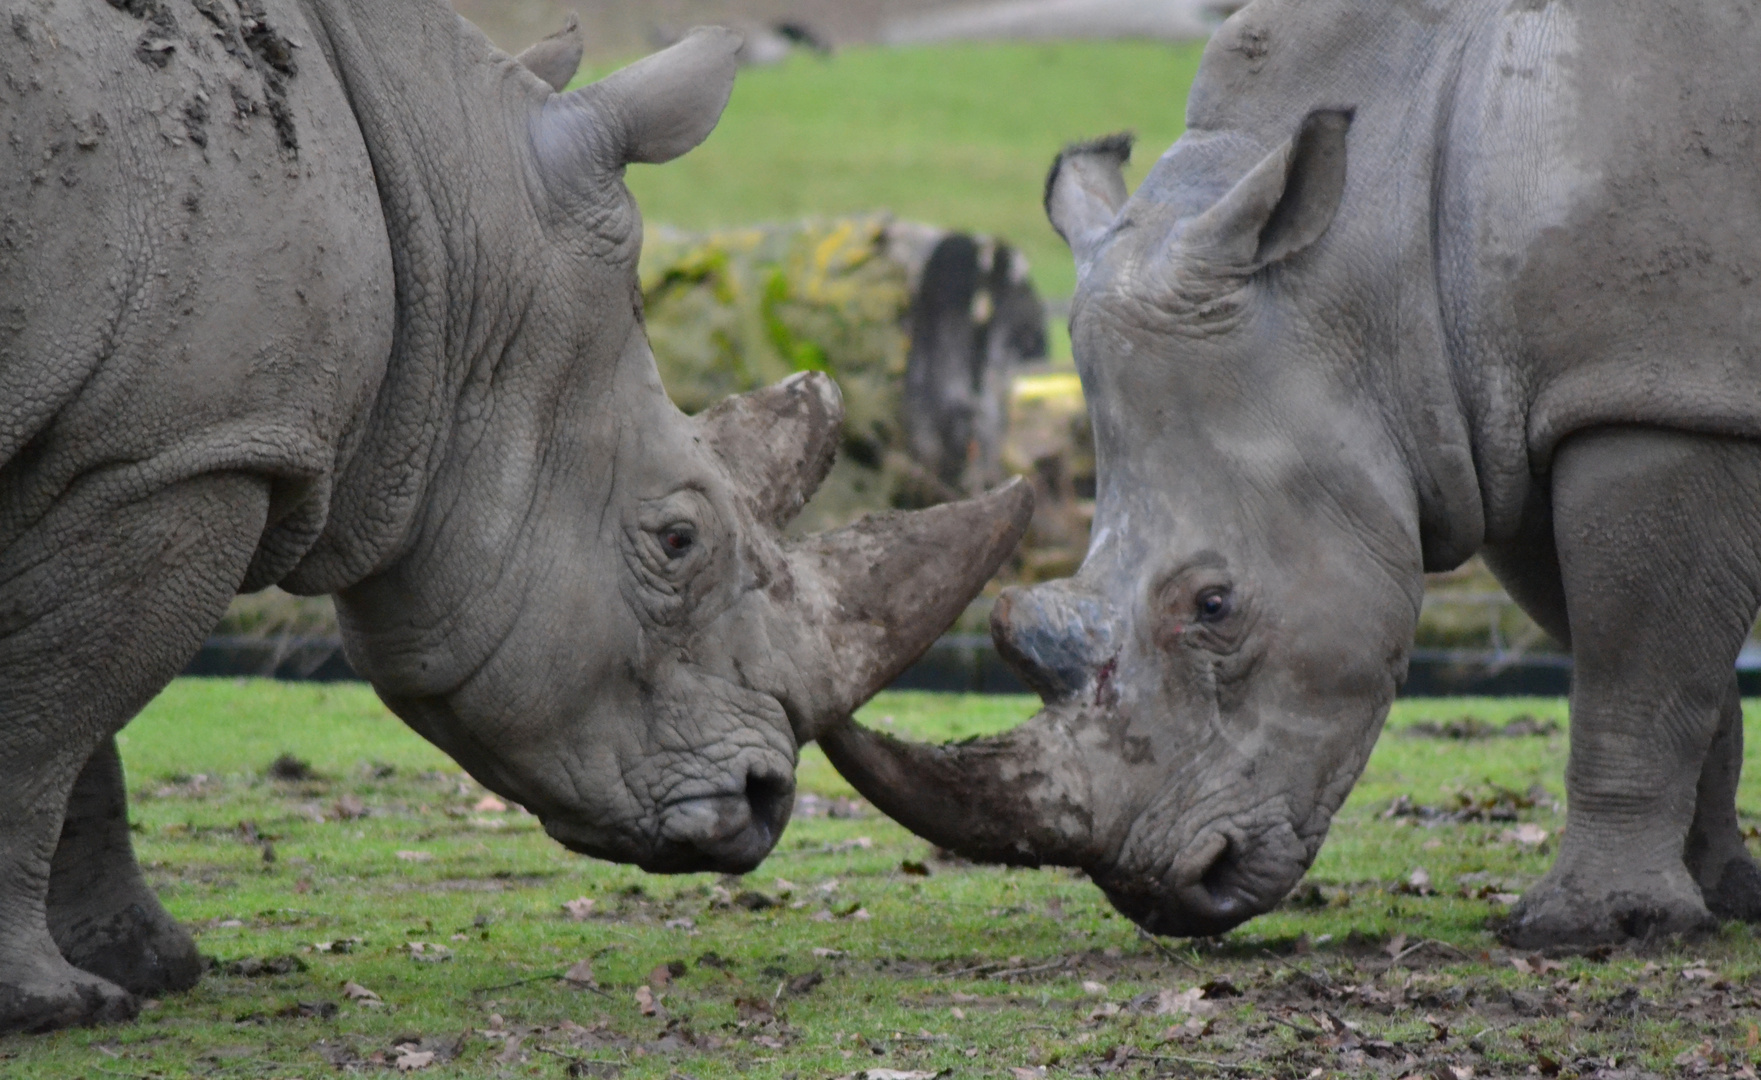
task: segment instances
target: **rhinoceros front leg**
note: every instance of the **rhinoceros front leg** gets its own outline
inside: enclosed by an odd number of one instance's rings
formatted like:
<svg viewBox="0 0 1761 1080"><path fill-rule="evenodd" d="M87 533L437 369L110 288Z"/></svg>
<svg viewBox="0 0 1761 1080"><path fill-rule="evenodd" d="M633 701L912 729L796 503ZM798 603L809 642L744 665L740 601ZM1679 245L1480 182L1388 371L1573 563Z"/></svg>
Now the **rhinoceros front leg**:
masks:
<svg viewBox="0 0 1761 1080"><path fill-rule="evenodd" d="M137 470L119 470L120 477L97 473L0 554L0 1034L127 1019L138 1010L137 998L115 982L69 964L51 933L48 911L52 871L76 784L97 750L181 669L236 589L264 527L268 503L266 483L237 474L197 477L154 492L137 494ZM95 774L82 788L74 813L88 815L92 796L110 785ZM87 846L79 839L68 854Z"/></svg>
<svg viewBox="0 0 1761 1080"><path fill-rule="evenodd" d="M102 977L137 995L152 996L193 987L201 975L201 962L192 938L167 914L144 879L133 852L128 823L124 776L114 739L102 741L76 780L51 867L47 908L49 930L62 955L77 968Z"/></svg>
<svg viewBox="0 0 1761 1080"><path fill-rule="evenodd" d="M1688 863L1690 831L1699 817L1705 839L1721 846L1723 804L1734 806L1735 764L1722 762L1735 734L1732 666L1761 601L1761 444L1630 427L1575 435L1555 455L1552 491L1553 530L1574 658L1567 825L1555 866L1520 900L1504 930L1506 940L1521 947L1582 946L1702 932L1716 925Z"/></svg>

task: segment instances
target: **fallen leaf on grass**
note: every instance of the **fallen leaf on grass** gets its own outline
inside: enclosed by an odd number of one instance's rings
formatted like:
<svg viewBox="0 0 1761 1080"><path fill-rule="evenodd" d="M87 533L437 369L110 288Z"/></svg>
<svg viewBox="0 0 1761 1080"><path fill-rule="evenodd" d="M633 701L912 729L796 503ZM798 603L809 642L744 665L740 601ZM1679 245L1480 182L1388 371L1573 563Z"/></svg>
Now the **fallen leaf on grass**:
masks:
<svg viewBox="0 0 1761 1080"><path fill-rule="evenodd" d="M472 806L472 810L479 812L501 813L508 809L508 804L492 794L487 794Z"/></svg>
<svg viewBox="0 0 1761 1080"><path fill-rule="evenodd" d="M383 1005L383 1001L377 993L351 980L345 980L342 984L342 991L345 997L362 1005L370 1007L379 1007Z"/></svg>
<svg viewBox="0 0 1761 1080"><path fill-rule="evenodd" d="M1178 1015L1208 1016L1216 1011L1217 1006L1213 1003L1204 1000L1205 992L1202 987L1194 986L1184 991L1162 990L1157 994L1154 1014L1159 1016Z"/></svg>
<svg viewBox="0 0 1761 1080"><path fill-rule="evenodd" d="M1703 1070L1710 1066L1718 1066L1726 1063L1726 1057L1714 1047L1709 1040L1687 1049L1674 1058L1675 1065L1693 1070Z"/></svg>
<svg viewBox="0 0 1761 1080"><path fill-rule="evenodd" d="M1091 996L1105 996L1107 992L1107 987L1103 984L1099 982L1090 980L1091 981L1084 981L1081 985L1083 992Z"/></svg>
<svg viewBox="0 0 1761 1080"><path fill-rule="evenodd" d="M452 958L452 950L445 946L417 941L407 943L406 948L412 960L425 963L437 963L447 961Z"/></svg>
<svg viewBox="0 0 1761 1080"><path fill-rule="evenodd" d="M811 951L814 957L822 959L836 959L844 957L848 955L847 951L834 948L824 947L814 947Z"/></svg>
<svg viewBox="0 0 1761 1080"><path fill-rule="evenodd" d="M1681 971L1681 979L1692 981L1706 981L1715 980L1719 977L1716 972L1708 967L1702 962L1694 962Z"/></svg>
<svg viewBox="0 0 1761 1080"><path fill-rule="evenodd" d="M634 995L641 1015L649 1017L657 1015L659 1007L656 1002L653 992L647 985L637 987Z"/></svg>
<svg viewBox="0 0 1761 1080"><path fill-rule="evenodd" d="M1503 830L1500 835L1501 840L1518 844L1524 846L1538 846L1548 838L1549 834L1547 830L1538 825L1531 823L1523 823L1511 828Z"/></svg>
<svg viewBox="0 0 1761 1080"><path fill-rule="evenodd" d="M596 900L585 897L581 897L576 899L564 902L561 906L564 913L571 919L575 921L584 921L591 916L596 905Z"/></svg>
<svg viewBox="0 0 1761 1080"><path fill-rule="evenodd" d="M1209 1034L1214 1021L1193 1016L1179 1025L1171 1026L1160 1033L1157 1039L1162 1042L1182 1042L1195 1040Z"/></svg>
<svg viewBox="0 0 1761 1080"><path fill-rule="evenodd" d="M1394 891L1408 895L1425 896L1430 896L1435 894L1428 871L1421 867L1415 869L1410 873L1405 881L1396 886Z"/></svg>
<svg viewBox="0 0 1761 1080"><path fill-rule="evenodd" d="M398 1055L393 1063L398 1071L411 1071L425 1068L433 1064L437 1056L435 1051L417 1051L401 1046L397 1048Z"/></svg>
<svg viewBox="0 0 1761 1080"><path fill-rule="evenodd" d="M583 959L576 962L567 969L562 977L573 989L596 989L598 985L590 961Z"/></svg>
<svg viewBox="0 0 1761 1080"><path fill-rule="evenodd" d="M402 861L423 863L433 861L434 855L430 852L410 850L400 850L395 853L395 857Z"/></svg>
<svg viewBox="0 0 1761 1080"><path fill-rule="evenodd" d="M510 1064L521 1060L520 1046L525 1036L521 1033L514 1033L507 1036L503 1050L494 1057L497 1062L503 1064Z"/></svg>
<svg viewBox="0 0 1761 1080"><path fill-rule="evenodd" d="M1516 957L1511 958L1510 963L1518 971L1525 974L1539 974L1544 975L1554 971L1563 970L1564 966L1562 962L1548 959L1538 954L1530 958Z"/></svg>

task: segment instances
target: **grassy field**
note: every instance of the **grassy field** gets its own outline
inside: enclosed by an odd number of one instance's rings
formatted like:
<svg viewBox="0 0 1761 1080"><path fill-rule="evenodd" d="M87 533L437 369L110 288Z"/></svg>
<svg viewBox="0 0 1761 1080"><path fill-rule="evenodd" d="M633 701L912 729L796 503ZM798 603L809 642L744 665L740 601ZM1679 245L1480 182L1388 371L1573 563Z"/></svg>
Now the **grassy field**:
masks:
<svg viewBox="0 0 1761 1080"><path fill-rule="evenodd" d="M745 880L655 876L566 854L517 809L501 810L454 765L391 719L363 687L183 679L123 735L140 854L172 912L192 926L215 968L196 991L154 1004L137 1025L0 1040L0 1077L320 1077L342 1070L420 1070L423 1076L821 1077L894 1074L980 1076L1378 1076L1641 1075L1627 1070L1731 1076L1760 1046L1761 948L1744 926L1715 940L1638 954L1547 961L1499 949L1485 923L1545 867L1560 817L1564 707L1561 701L1403 701L1307 881L1282 908L1214 941L1147 941L1076 872L990 869L947 860L858 801L813 748L803 756L799 812L774 856ZM868 723L934 740L998 730L1029 714L1029 700L886 693L863 713ZM311 765L307 779L267 779L267 766L285 753ZM1526 716L1542 734L1460 740ZM1745 819L1761 815L1761 785L1751 778L1742 793Z"/></svg>
<svg viewBox="0 0 1761 1080"><path fill-rule="evenodd" d="M903 218L1001 235L1029 255L1037 285L1047 297L1067 297L1075 288L1071 256L1042 216L1042 183L1051 160L1064 143L1124 129L1137 131L1140 149L1127 177L1132 187L1183 129L1185 99L1203 45L1074 42L1024 45L955 45L900 49L852 48L826 60L800 55L777 67L742 70L721 125L700 148L672 164L630 167L629 182L647 222L696 229L851 212L889 210Z"/></svg>

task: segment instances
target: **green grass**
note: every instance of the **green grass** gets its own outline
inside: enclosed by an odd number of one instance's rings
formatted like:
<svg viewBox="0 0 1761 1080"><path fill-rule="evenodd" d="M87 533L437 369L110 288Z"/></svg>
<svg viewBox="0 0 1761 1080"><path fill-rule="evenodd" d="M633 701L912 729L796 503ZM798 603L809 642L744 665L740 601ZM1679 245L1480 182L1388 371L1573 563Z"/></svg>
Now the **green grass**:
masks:
<svg viewBox="0 0 1761 1080"><path fill-rule="evenodd" d="M702 874L666 878L573 856L545 838L528 815L478 808L484 792L386 713L364 687L183 679L174 684L122 735L139 854L168 906L220 965L195 991L159 1002L133 1025L0 1041L0 1075L10 1079L205 1076L310 1079L335 1073L335 1061L375 1070L412 1039L443 1052L420 1076L835 1077L865 1069L952 1070L959 1076L1075 1075L1122 1070L1124 1075L1394 1075L1472 1065L1480 1076L1586 1072L1608 1058L1661 1071L1704 1042L1707 1057L1753 1055L1761 1034L1749 1021L1761 975L1761 948L1742 926L1711 942L1521 972L1484 927L1502 905L1480 894L1519 890L1545 869L1553 840L1531 847L1506 838L1516 821L1441 823L1382 814L1398 798L1446 808L1539 784L1559 799L1565 734L1466 742L1408 736L1412 725L1469 715L1499 724L1520 713L1564 723L1561 700L1403 700L1306 883L1283 907L1211 942L1155 943L1142 939L1077 872L998 869L949 861L858 802L813 747L802 755L801 788L851 816L801 816L763 867L739 882ZM1002 730L1032 712L1030 699L887 693L861 716L881 729L936 740ZM1152 994L1209 984L1206 1019L1154 1015ZM310 761L317 779L272 782L263 769L282 752ZM248 976L228 964L292 955L304 969ZM1556 834L1563 817L1547 804L1517 809L1519 820ZM1746 824L1761 813L1761 783L1752 760L1740 801ZM580 959L591 963L598 990L573 989L558 976ZM596 901L592 918L573 922L561 905L582 896ZM345 997L345 981L372 989L384 1002L372 1008ZM443 963L413 960L411 942L451 950ZM1389 963L1400 934L1407 942L1440 941ZM644 1017L637 991L659 997L660 1014ZM1402 887L1422 867L1434 892ZM315 945L358 938L346 953ZM1243 993L1220 998L1219 977Z"/></svg>
<svg viewBox="0 0 1761 1080"><path fill-rule="evenodd" d="M888 210L903 218L1003 236L1028 255L1037 285L1046 296L1067 297L1075 288L1071 257L1042 214L1042 184L1050 162L1065 143L1129 128L1139 135L1139 151L1127 175L1132 187L1183 129L1186 93L1197 67L1202 44L1071 42L849 49L828 60L800 55L777 67L742 70L719 127L701 147L672 164L631 167L628 179L646 220L696 230L818 215Z"/></svg>

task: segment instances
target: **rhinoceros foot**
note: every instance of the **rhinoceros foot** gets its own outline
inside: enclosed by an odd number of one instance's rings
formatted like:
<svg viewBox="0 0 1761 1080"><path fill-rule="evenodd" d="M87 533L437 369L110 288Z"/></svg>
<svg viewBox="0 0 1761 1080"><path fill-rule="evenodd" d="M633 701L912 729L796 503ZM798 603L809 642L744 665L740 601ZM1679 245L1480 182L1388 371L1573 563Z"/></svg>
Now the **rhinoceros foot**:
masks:
<svg viewBox="0 0 1761 1080"><path fill-rule="evenodd" d="M121 987L107 980L77 969L57 958L58 963L37 965L23 983L0 982L0 1036L17 1033L37 1033L70 1027L130 1021L139 1013L139 1000Z"/></svg>
<svg viewBox="0 0 1761 1080"><path fill-rule="evenodd" d="M1730 858L1724 865L1715 883L1702 882L1706 906L1712 914L1722 919L1761 922L1761 868L1751 856L1744 852Z"/></svg>
<svg viewBox="0 0 1761 1080"><path fill-rule="evenodd" d="M1524 949L1570 949L1655 942L1673 937L1694 938L1717 931L1718 921L1683 874L1683 882L1671 882L1656 891L1618 891L1593 893L1572 883L1543 880L1522 897L1497 934L1509 946Z"/></svg>
<svg viewBox="0 0 1761 1080"><path fill-rule="evenodd" d="M196 946L188 933L148 895L104 914L89 915L58 927L55 937L64 957L77 968L98 975L138 995L149 997L190 989L198 982L203 968Z"/></svg>

